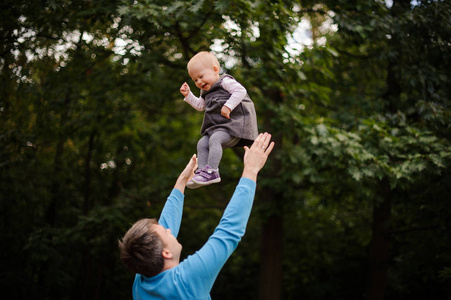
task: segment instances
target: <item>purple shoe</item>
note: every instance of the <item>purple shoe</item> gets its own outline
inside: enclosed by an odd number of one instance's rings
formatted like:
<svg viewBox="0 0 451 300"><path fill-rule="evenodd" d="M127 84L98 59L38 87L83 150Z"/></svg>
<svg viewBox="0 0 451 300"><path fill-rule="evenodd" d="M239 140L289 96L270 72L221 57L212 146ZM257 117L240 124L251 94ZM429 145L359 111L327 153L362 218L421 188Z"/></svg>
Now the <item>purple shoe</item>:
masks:
<svg viewBox="0 0 451 300"><path fill-rule="evenodd" d="M201 186L205 186L213 183L217 183L221 181L221 179L218 171L214 171L212 168L207 165L205 167L201 169L199 173L195 175L192 179L193 182Z"/></svg>
<svg viewBox="0 0 451 300"><path fill-rule="evenodd" d="M196 183L191 180L186 184L188 185L186 185L188 189L196 189L201 187L203 185L200 185Z"/></svg>
<svg viewBox="0 0 451 300"><path fill-rule="evenodd" d="M187 182L187 188L192 189L196 189L200 187L202 186L196 183L191 180ZM200 173L201 169L197 169L194 173L195 175L193 176L195 176Z"/></svg>

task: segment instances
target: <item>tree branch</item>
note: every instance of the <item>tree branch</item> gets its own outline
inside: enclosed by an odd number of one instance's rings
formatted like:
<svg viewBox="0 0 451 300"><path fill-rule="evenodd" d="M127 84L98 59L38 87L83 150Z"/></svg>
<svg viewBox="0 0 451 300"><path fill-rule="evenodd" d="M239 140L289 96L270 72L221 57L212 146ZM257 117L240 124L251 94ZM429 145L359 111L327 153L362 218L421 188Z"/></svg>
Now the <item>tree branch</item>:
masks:
<svg viewBox="0 0 451 300"><path fill-rule="evenodd" d="M390 231L391 236L392 235L410 233L412 232L423 231L433 230L441 227L438 225L433 225L435 226L421 227L416 227L400 230L394 230Z"/></svg>

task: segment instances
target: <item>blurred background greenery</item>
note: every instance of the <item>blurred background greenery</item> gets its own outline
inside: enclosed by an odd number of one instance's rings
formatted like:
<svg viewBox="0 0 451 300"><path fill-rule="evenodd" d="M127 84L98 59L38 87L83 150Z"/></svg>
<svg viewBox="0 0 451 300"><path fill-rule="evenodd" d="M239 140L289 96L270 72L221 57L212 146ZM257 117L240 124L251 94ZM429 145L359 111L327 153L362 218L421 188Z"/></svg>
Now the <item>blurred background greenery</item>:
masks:
<svg viewBox="0 0 451 300"><path fill-rule="evenodd" d="M215 299L443 299L451 293L451 173L450 130L451 6L449 1L369 0L291 1L205 0L175 1L149 0L3 0L0 6L0 216L1 251L0 285L8 299L131 299L132 274L119 263L117 242L133 222L143 217L157 217L177 177L195 150L203 115L184 103L178 87L185 81L196 91L186 71L187 60L200 50L215 51L224 71L236 77L247 89L256 106L260 132L271 132L277 145L260 176L254 208L245 237L220 274L210 295ZM220 166L222 183L186 193L186 205L179 239L185 257L200 248L214 230L240 176L243 149L226 150Z"/></svg>

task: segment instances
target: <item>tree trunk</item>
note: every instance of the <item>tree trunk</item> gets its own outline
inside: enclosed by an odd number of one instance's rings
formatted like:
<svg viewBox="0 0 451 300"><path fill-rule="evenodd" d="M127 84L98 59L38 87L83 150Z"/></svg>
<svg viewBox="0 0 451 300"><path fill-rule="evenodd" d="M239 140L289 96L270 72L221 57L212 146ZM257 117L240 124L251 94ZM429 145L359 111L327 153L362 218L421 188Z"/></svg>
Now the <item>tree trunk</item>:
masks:
<svg viewBox="0 0 451 300"><path fill-rule="evenodd" d="M282 291L282 275L283 253L283 238L284 234L283 229L283 202L284 204L283 196L273 188L263 186L260 192L261 197L260 201L265 204L266 212L268 216L262 220L261 231L260 260L261 264L260 268L259 289L259 299L264 300L277 300L281 299ZM266 109L263 121L263 126L268 132L272 134L272 140L278 149L283 149L283 141L281 132L271 132L272 122L275 119L274 112ZM273 150L266 166L265 166L268 176L277 176L282 167L281 159L274 154L278 150ZM278 89L270 89L263 92L275 103L280 104L284 102L283 92ZM271 62L270 58L267 62Z"/></svg>
<svg viewBox="0 0 451 300"><path fill-rule="evenodd" d="M261 262L259 284L259 299L264 300L277 300L281 299L282 291L282 275L283 253L283 238L284 234L283 229L283 195L279 194L272 188L263 186L259 194L261 203L265 203L265 208L270 212L268 217L263 219L261 227L260 262ZM271 152L272 157L267 166L269 173L275 176L277 170L281 170L281 161ZM280 134L272 135L272 139L280 149L282 146L282 139ZM265 121L271 120L271 116L272 112L267 112ZM268 123L265 128L270 128Z"/></svg>
<svg viewBox="0 0 451 300"><path fill-rule="evenodd" d="M367 295L367 299L374 300L384 299L387 279L387 268L389 257L390 229L392 192L388 180L384 180L381 184L382 197L383 199L381 203L375 203L373 209L373 219L372 240L370 245ZM388 104L387 109L392 113L396 113L402 105L400 96L402 92L402 88L400 82L402 74L397 73L397 65L402 64L403 52L402 39L395 31L389 43L389 47L396 55L388 59L386 84L387 86L387 91L383 98L385 99ZM410 10L410 0L394 0L390 12L394 18L401 16Z"/></svg>
<svg viewBox="0 0 451 300"><path fill-rule="evenodd" d="M83 211L86 216L92 208L91 197L91 168L92 156L94 149L94 144L95 138L97 133L96 130L93 130L90 135L88 144L88 148L87 153L85 159L85 173L84 196L84 200Z"/></svg>
<svg viewBox="0 0 451 300"><path fill-rule="evenodd" d="M271 216L262 226L261 251L260 290L259 288L259 299L264 300L276 300L281 299L282 273L283 243L283 218L280 216Z"/></svg>
<svg viewBox="0 0 451 300"><path fill-rule="evenodd" d="M387 268L389 257L389 241L391 213L391 193L388 181L383 183L384 198L382 203L375 203L373 209L373 229L372 238L370 246L369 257L368 282L367 293L367 299L372 300L379 300L384 299L387 276Z"/></svg>

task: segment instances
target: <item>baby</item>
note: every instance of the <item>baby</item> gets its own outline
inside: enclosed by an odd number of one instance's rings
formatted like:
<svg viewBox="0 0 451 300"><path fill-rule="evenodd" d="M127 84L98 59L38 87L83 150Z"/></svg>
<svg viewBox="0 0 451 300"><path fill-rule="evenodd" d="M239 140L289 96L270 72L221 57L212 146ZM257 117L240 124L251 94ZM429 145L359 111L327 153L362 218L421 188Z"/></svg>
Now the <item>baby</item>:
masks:
<svg viewBox="0 0 451 300"><path fill-rule="evenodd" d="M188 72L197 87L201 90L200 97L194 96L186 82L181 86L180 91L185 97L184 101L188 102L192 107L199 111L205 111L201 132L201 137L197 145L198 167L192 180L187 184L187 188L197 188L221 181L219 173L219 164L223 153L223 149L240 146L251 145L258 135L256 112L252 101L248 95L246 89L231 76L226 74L220 75L220 66L218 60L212 53L204 51L197 54L190 60L187 66Z"/></svg>

